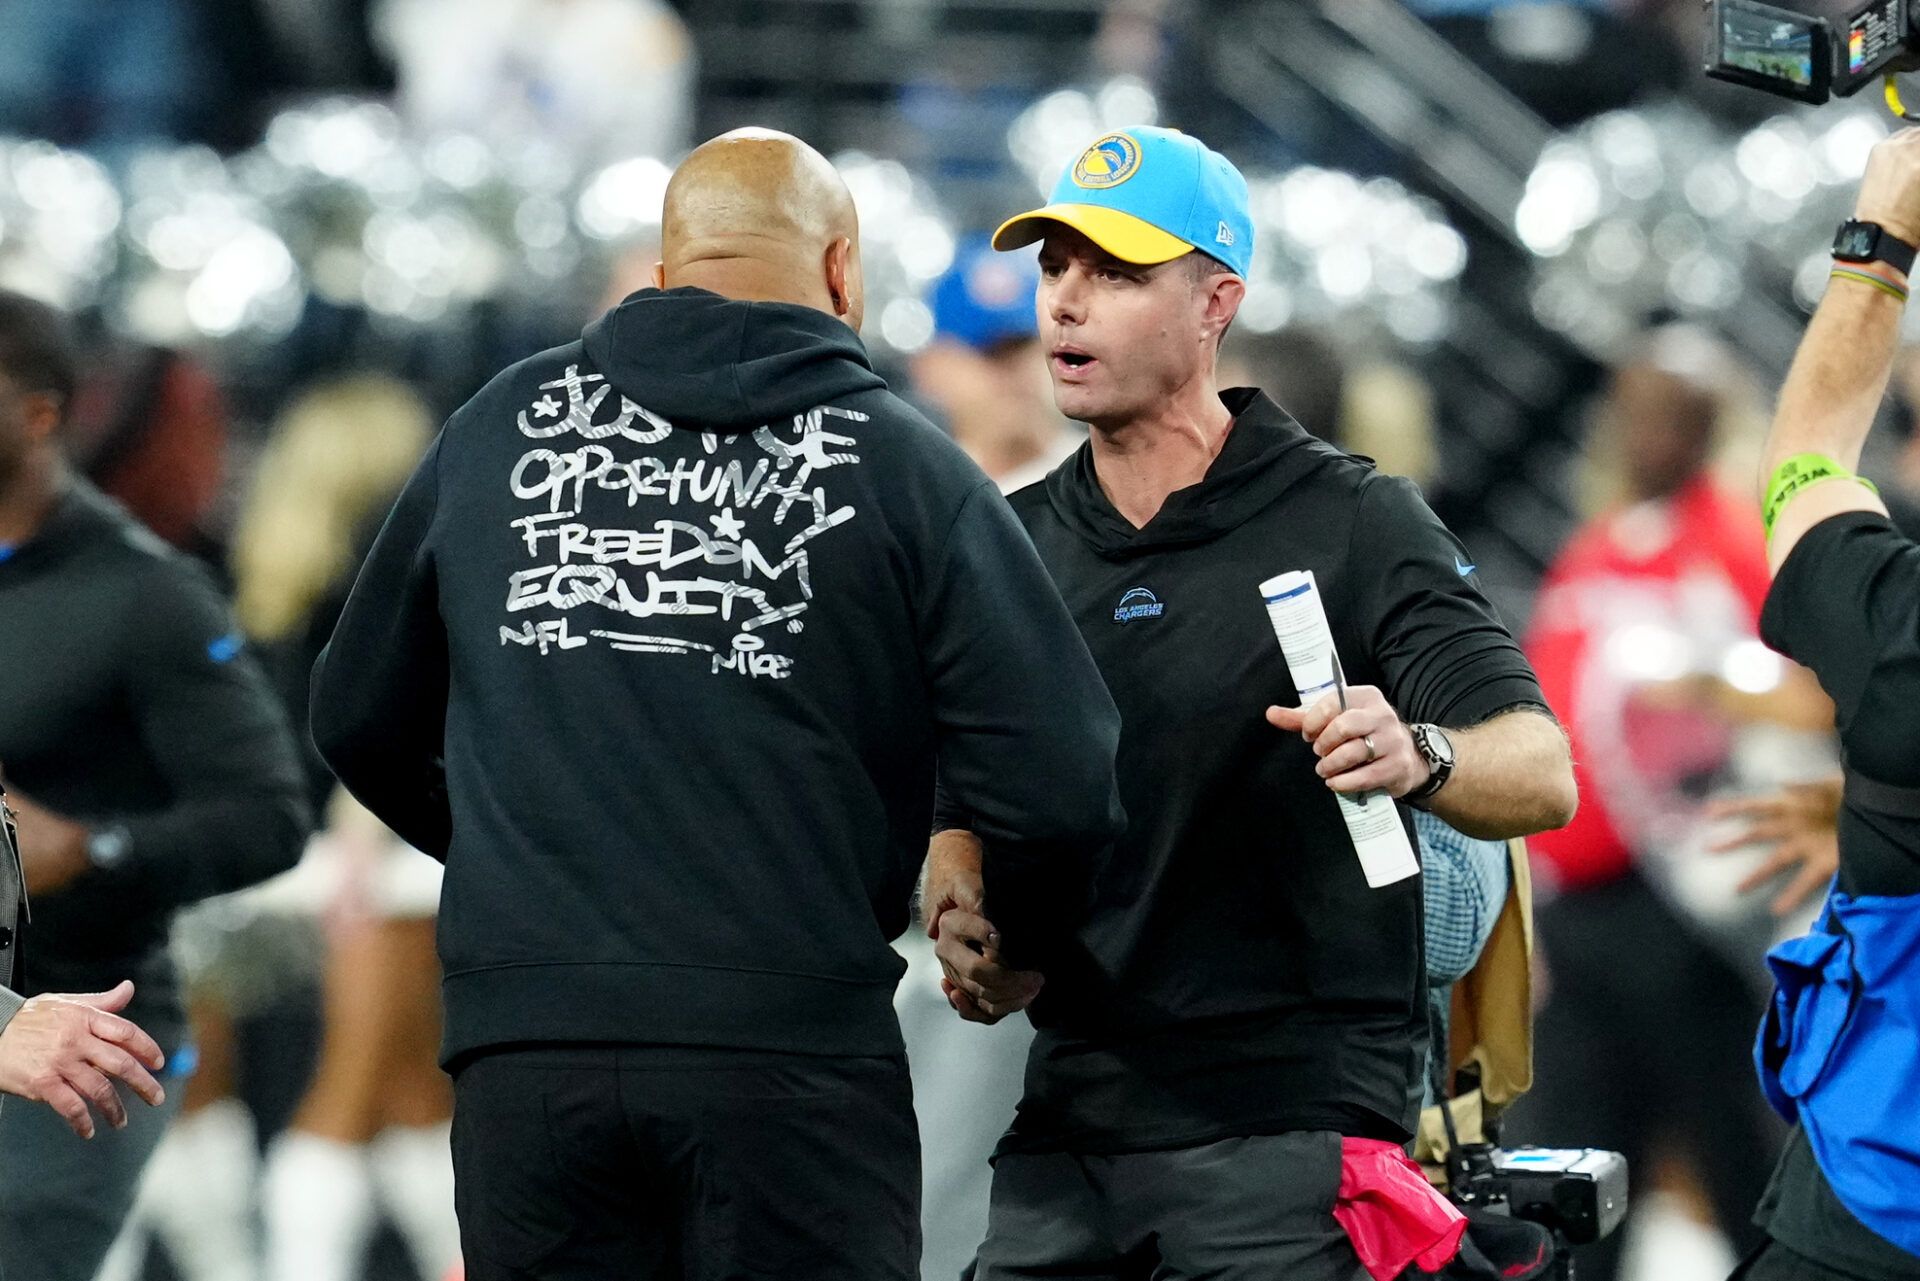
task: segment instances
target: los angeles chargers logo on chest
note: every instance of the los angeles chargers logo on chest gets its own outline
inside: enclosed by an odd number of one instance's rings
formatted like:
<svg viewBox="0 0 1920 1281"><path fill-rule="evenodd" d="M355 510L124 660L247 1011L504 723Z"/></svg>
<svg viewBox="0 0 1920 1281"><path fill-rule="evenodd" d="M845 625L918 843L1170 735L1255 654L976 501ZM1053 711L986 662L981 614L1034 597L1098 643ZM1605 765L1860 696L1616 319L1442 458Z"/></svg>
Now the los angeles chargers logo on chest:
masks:
<svg viewBox="0 0 1920 1281"><path fill-rule="evenodd" d="M1137 586L1127 590L1120 599L1114 610L1113 616L1115 623L1123 625L1162 617L1165 612L1165 605L1152 590L1143 586Z"/></svg>

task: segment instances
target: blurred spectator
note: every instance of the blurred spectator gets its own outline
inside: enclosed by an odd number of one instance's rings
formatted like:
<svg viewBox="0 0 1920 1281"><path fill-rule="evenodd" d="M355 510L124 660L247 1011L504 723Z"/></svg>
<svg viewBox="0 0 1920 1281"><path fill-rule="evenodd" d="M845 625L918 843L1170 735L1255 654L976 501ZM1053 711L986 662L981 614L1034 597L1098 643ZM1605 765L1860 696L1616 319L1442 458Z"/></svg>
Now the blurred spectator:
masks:
<svg viewBox="0 0 1920 1281"><path fill-rule="evenodd" d="M602 160L634 155L675 156L689 144L695 83L695 53L688 29L665 0L378 0L375 32L397 64L401 110L415 126L426 130L451 129L502 140L547 140Z"/></svg>
<svg viewBox="0 0 1920 1281"><path fill-rule="evenodd" d="M333 627L371 539L434 432L420 399L401 383L354 376L310 390L287 410L259 464L235 537L236 612L260 649L305 747L310 795L319 807L333 794L327 831L313 842L299 870L261 892L262 907L301 905L328 919L321 1061L293 1124L270 1148L261 1192L268 1281L348 1281L357 1275L381 1207L405 1236L423 1281L435 1281L458 1257L447 1127L451 1090L437 1063L439 1004L433 934L441 877L438 863L410 849L336 789L306 730L309 674Z"/></svg>
<svg viewBox="0 0 1920 1281"><path fill-rule="evenodd" d="M1110 0L1104 8L1093 48L1096 70L1103 76L1130 76L1151 81L1160 72L1166 53L1174 7L1172 0Z"/></svg>
<svg viewBox="0 0 1920 1281"><path fill-rule="evenodd" d="M283 718L208 579L70 470L57 443L76 380L75 359L59 315L16 295L0 295L0 671L0 750L21 816L21 849L32 914L27 937L34 960L25 990L99 990L136 971L139 990L128 1013L150 1032L179 1070L185 1029L175 977L164 948L172 914L182 906L253 884L291 864L306 828L297 761ZM89 1144L76 1144L59 1117L43 1108L0 1112L0 1235L9 1268L34 1281L89 1281L115 1237L143 1167L179 1104L175 1089L164 1106Z"/></svg>
<svg viewBox="0 0 1920 1281"><path fill-rule="evenodd" d="M1309 432L1348 451L1373 459L1384 472L1407 477L1428 488L1436 478L1435 409L1432 392L1417 372L1383 359L1352 362L1329 337L1311 328L1295 326L1272 333L1230 332L1221 350L1220 385L1262 387Z"/></svg>
<svg viewBox="0 0 1920 1281"><path fill-rule="evenodd" d="M912 359L911 376L916 394L935 410L959 445L1007 493L1043 478L1084 440L1084 435L1067 423L1054 405L1045 355L1040 349L1035 308L1038 268L1032 253L996 254L983 236L964 241L951 268L935 285L931 298L936 332L934 341Z"/></svg>
<svg viewBox="0 0 1920 1281"><path fill-rule="evenodd" d="M1311 434L1343 447L1347 416L1347 360L1327 336L1308 328L1296 327L1259 335L1244 330L1228 332L1220 357L1221 385L1262 387Z"/></svg>
<svg viewBox="0 0 1920 1281"><path fill-rule="evenodd" d="M144 142L180 138L195 117L209 67L200 42L192 0L9 0L3 12L4 39L0 39L0 131L113 151Z"/></svg>
<svg viewBox="0 0 1920 1281"><path fill-rule="evenodd" d="M1532 840L1545 884L1560 889L1537 913L1549 992L1537 1026L1537 1086L1515 1109L1507 1135L1511 1141L1591 1145L1621 1151L1642 1181L1656 1166L1676 1161L1700 1183L1719 1227L1743 1253L1756 1235L1748 1221L1782 1135L1750 1083L1749 1052L1762 1001L1759 949L1738 965L1658 889L1654 867L1696 834L1707 793L1727 778L1737 730L1747 722L1773 720L1813 728L1830 723L1830 708L1797 670L1785 670L1757 642L1758 614L1769 582L1756 511L1717 487L1709 470L1718 433L1739 414L1744 382L1731 355L1700 330L1674 326L1650 334L1612 377L1600 428L1619 448L1624 500L1577 533L1547 575L1526 645L1547 694L1571 736L1581 776L1582 805L1572 825ZM1615 1281L1624 1233L1579 1252L1579 1275L1592 1281Z"/></svg>
<svg viewBox="0 0 1920 1281"><path fill-rule="evenodd" d="M77 394L67 448L80 472L103 491L126 505L136 518L174 546L216 562L221 559L208 530L210 514L223 489L228 441L228 416L221 390L211 374L195 360L173 349L139 346L101 360Z"/></svg>
<svg viewBox="0 0 1920 1281"><path fill-rule="evenodd" d="M325 811L335 785L307 732L307 689L313 661L324 646L367 547L432 434L430 415L405 385L378 376L344 377L306 392L288 406L260 457L236 526L231 556L237 620L261 657L304 750L308 796L317 814Z"/></svg>

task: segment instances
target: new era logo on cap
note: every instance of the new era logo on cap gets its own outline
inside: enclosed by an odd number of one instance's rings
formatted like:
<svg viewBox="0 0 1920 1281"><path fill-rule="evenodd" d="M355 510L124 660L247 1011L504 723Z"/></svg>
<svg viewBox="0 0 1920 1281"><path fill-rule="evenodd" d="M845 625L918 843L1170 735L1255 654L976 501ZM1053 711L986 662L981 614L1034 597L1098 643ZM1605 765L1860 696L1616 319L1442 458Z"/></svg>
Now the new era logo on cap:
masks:
<svg viewBox="0 0 1920 1281"><path fill-rule="evenodd" d="M1215 238L1216 243L1226 246L1232 246L1237 242L1232 229L1223 221L1218 224Z"/></svg>

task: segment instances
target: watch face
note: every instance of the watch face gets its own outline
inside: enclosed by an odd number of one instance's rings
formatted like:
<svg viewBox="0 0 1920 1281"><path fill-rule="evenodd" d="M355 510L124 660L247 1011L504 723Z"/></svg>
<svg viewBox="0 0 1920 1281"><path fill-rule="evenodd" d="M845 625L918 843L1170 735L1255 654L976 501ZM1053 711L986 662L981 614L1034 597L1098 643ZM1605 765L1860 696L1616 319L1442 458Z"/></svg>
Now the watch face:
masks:
<svg viewBox="0 0 1920 1281"><path fill-rule="evenodd" d="M1835 246L1835 256L1857 260L1869 260L1878 246L1879 233L1877 227L1867 224L1849 224L1842 228Z"/></svg>
<svg viewBox="0 0 1920 1281"><path fill-rule="evenodd" d="M130 839L124 828L114 827L94 833L90 839L88 853L92 862L103 868L112 868L125 858L130 846Z"/></svg>

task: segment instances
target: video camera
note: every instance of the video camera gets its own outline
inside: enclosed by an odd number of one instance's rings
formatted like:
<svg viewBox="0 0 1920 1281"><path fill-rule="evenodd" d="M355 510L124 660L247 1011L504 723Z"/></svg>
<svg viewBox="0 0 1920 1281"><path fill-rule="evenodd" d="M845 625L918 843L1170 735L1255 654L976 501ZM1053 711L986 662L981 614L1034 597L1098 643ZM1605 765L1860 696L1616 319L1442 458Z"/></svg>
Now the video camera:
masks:
<svg viewBox="0 0 1920 1281"><path fill-rule="evenodd" d="M1540 1224L1572 1244L1589 1244L1610 1234L1624 1218L1627 1206L1627 1167L1620 1153L1593 1149L1495 1148L1490 1145L1467 1145L1460 1150L1460 1177L1451 1184L1453 1197L1463 1205L1485 1207Z"/></svg>
<svg viewBox="0 0 1920 1281"><path fill-rule="evenodd" d="M1825 103L1833 96L1850 97L1878 77L1888 77L1890 105L1897 115L1907 116L1889 77L1920 69L1920 44L1914 26L1916 0L1875 0L1846 19L1842 29L1822 19L1751 0L1705 0L1710 16L1706 70L1709 76L1804 102Z"/></svg>
<svg viewBox="0 0 1920 1281"><path fill-rule="evenodd" d="M1450 1197L1468 1217L1469 1227L1457 1257L1439 1274L1420 1274L1434 1281L1494 1281L1499 1277L1570 1281L1574 1274L1571 1246L1593 1243L1615 1231L1625 1217L1628 1199L1628 1165L1619 1153L1594 1149L1502 1148L1490 1143L1453 1144L1446 1159Z"/></svg>

